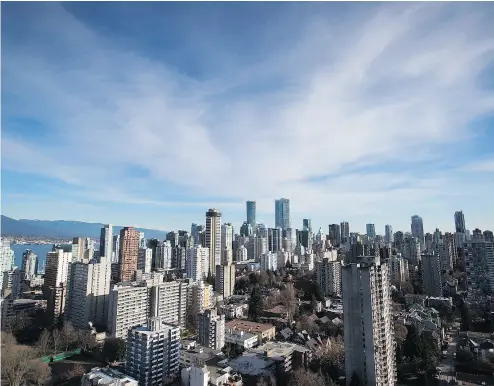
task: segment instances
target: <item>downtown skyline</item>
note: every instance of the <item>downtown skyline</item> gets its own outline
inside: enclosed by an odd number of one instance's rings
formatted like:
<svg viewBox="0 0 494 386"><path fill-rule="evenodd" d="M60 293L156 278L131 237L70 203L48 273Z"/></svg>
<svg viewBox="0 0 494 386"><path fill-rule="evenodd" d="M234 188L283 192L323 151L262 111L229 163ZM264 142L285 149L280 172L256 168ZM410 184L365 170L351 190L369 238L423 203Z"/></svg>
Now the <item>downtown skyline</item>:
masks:
<svg viewBox="0 0 494 386"><path fill-rule="evenodd" d="M274 227L274 200L283 197L290 199L291 228L302 228L302 219L311 218L314 231L347 220L351 231L365 233L366 223L375 224L376 233L383 234L385 224L393 225L393 231L410 231L410 219L414 214L423 218L425 232L454 231L454 213L463 209L467 229L492 229L494 207L487 202L494 187L493 119L494 97L492 77L488 73L494 53L494 27L487 22L494 14L491 4L338 4L334 3L218 4L163 4L2 3L2 70L2 213L9 217L99 222L168 230L190 228L190 223L204 223L204 214L210 207L221 210L224 222L232 222L237 230L246 219L245 200L256 200L257 222Z"/></svg>

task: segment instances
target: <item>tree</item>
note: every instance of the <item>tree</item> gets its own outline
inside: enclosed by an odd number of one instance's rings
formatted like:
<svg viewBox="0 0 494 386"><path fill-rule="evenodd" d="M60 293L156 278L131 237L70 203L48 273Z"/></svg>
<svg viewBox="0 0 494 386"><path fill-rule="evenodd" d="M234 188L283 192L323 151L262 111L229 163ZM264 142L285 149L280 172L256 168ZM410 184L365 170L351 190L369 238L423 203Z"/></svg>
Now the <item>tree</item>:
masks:
<svg viewBox="0 0 494 386"><path fill-rule="evenodd" d="M265 272L267 271L261 271L259 274L258 281L259 285L264 286L268 284L271 281L272 273L271 271Z"/></svg>
<svg viewBox="0 0 494 386"><path fill-rule="evenodd" d="M307 331L307 333L312 334L316 334L320 332L319 326L317 324L310 320L308 316L304 315L303 314L297 324L297 329L300 331Z"/></svg>
<svg viewBox="0 0 494 386"><path fill-rule="evenodd" d="M408 334L408 329L404 325L399 323L395 323L394 326L394 333L396 342L401 345L405 340Z"/></svg>
<svg viewBox="0 0 494 386"><path fill-rule="evenodd" d="M315 353L319 360L320 366L322 373L333 379L337 379L342 373L344 369L344 363L345 359L343 338L339 337L334 338L330 338L325 346L321 346Z"/></svg>
<svg viewBox="0 0 494 386"><path fill-rule="evenodd" d="M285 307L287 314L287 319L290 324L293 321L295 313L298 307L297 300L294 288L292 284L289 284L285 290L280 293L280 300L281 304Z"/></svg>
<svg viewBox="0 0 494 386"><path fill-rule="evenodd" d="M51 383L51 369L49 365L38 360L32 360L29 364L29 370L27 376L28 381L36 386L40 386Z"/></svg>
<svg viewBox="0 0 494 386"><path fill-rule="evenodd" d="M124 359L126 351L126 343L123 339L119 338L112 338L105 340L102 350L103 356L107 362L111 362L120 361Z"/></svg>
<svg viewBox="0 0 494 386"><path fill-rule="evenodd" d="M4 349L8 349L16 345L17 345L17 341L14 335L8 332L2 331L1 334L2 352Z"/></svg>
<svg viewBox="0 0 494 386"><path fill-rule="evenodd" d="M53 348L55 353L58 353L60 347L62 343L62 338L59 330L58 329L54 329L52 332L52 338Z"/></svg>
<svg viewBox="0 0 494 386"><path fill-rule="evenodd" d="M249 301L249 307L248 312L249 318L255 321L258 321L261 315L263 308L263 300L259 286L257 286L253 288Z"/></svg>
<svg viewBox="0 0 494 386"><path fill-rule="evenodd" d="M27 361L36 357L36 352L31 347L20 345L9 345L11 346L6 346L2 349L1 362L1 377L6 380L12 386L21 386L30 378L29 375L33 370L31 366L27 365Z"/></svg>
<svg viewBox="0 0 494 386"><path fill-rule="evenodd" d="M414 292L413 286L407 281L401 284L400 288L404 295L407 294L413 294Z"/></svg>
<svg viewBox="0 0 494 386"><path fill-rule="evenodd" d="M35 347L40 356L44 356L49 354L51 350L50 350L52 346L52 338L50 332L46 329L45 328L42 332L35 345Z"/></svg>
<svg viewBox="0 0 494 386"><path fill-rule="evenodd" d="M94 349L97 345L97 343L94 335L91 330L76 330L76 333L77 343L82 350L86 351Z"/></svg>
<svg viewBox="0 0 494 386"><path fill-rule="evenodd" d="M327 386L324 378L321 374L315 373L309 370L299 369L294 371L291 377L290 381L290 385L297 386Z"/></svg>
<svg viewBox="0 0 494 386"><path fill-rule="evenodd" d="M82 377L85 373L86 372L84 367L80 364L75 364L71 369L66 372L63 376L64 379L69 380L76 377Z"/></svg>
<svg viewBox="0 0 494 386"><path fill-rule="evenodd" d="M65 351L69 351L69 348L74 345L73 344L77 342L77 332L76 330L71 323L71 322L66 321L60 331L60 335L62 343L64 347Z"/></svg>
<svg viewBox="0 0 494 386"><path fill-rule="evenodd" d="M193 333L197 332L196 331L197 325L198 314L200 311L199 305L197 300L194 296L190 304L191 305L188 305L186 313L186 326L187 330Z"/></svg>

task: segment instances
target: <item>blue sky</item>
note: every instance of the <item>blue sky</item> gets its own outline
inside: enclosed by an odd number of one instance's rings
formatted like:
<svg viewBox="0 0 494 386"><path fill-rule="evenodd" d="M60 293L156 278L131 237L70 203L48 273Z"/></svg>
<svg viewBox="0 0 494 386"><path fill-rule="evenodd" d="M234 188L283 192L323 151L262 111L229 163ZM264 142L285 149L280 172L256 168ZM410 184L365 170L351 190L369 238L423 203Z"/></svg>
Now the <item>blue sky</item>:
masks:
<svg viewBox="0 0 494 386"><path fill-rule="evenodd" d="M352 231L365 232L365 224L371 221L382 234L388 222L397 230L409 230L410 215L422 215L426 231L454 229L453 212L463 209L468 228L494 229L494 76L494 6L487 3L149 3L2 3L2 213L10 217L91 221L165 229L189 228L191 222L203 222L207 208L217 207L237 228L245 218L245 200L257 200L259 220L274 226L274 198L290 198L293 227L301 227L303 218L311 218L315 227L348 220Z"/></svg>

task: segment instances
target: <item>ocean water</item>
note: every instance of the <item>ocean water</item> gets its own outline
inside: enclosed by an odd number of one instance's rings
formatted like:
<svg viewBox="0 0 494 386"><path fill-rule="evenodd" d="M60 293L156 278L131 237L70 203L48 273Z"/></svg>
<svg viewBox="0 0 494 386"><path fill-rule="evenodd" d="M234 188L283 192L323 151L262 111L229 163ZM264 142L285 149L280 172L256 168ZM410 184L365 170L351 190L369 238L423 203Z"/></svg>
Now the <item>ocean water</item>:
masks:
<svg viewBox="0 0 494 386"><path fill-rule="evenodd" d="M47 253L52 250L52 244L34 245L35 244L30 245L20 244L12 244L11 246L14 251L14 257L15 265L20 268L22 265L22 258L23 254L27 249L31 249L38 257L38 270L44 269L46 258Z"/></svg>

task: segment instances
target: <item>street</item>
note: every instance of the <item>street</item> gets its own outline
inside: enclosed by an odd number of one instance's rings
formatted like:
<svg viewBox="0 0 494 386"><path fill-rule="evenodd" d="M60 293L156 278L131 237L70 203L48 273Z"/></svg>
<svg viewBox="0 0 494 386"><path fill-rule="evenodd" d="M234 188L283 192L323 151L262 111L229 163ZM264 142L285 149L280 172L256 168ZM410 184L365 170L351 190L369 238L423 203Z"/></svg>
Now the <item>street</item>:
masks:
<svg viewBox="0 0 494 386"><path fill-rule="evenodd" d="M455 361L453 355L456 351L456 346L458 338L456 331L452 331L447 333L451 335L450 336L449 345L447 351L447 358L442 358L437 367L441 370L438 380L440 384L448 384L451 380L455 380Z"/></svg>

